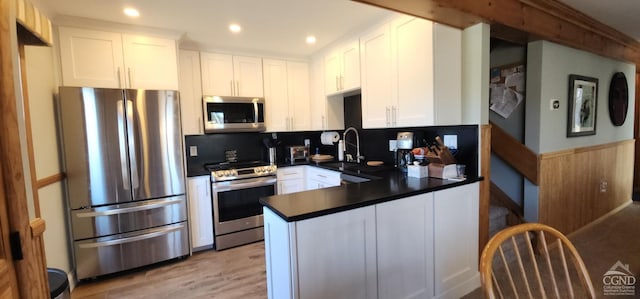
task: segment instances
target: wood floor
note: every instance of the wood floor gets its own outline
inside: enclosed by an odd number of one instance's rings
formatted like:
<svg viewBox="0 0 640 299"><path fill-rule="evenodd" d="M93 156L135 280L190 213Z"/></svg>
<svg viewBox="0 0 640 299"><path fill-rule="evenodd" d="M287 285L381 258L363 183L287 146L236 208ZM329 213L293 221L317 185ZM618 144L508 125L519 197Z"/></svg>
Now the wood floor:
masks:
<svg viewBox="0 0 640 299"><path fill-rule="evenodd" d="M115 277L80 283L72 292L71 299L138 298L177 298L181 299L202 298L230 299L235 298L251 299L256 298L267 298L265 263L264 254L264 241L221 251L208 250L196 253L192 256L185 259L161 264Z"/></svg>

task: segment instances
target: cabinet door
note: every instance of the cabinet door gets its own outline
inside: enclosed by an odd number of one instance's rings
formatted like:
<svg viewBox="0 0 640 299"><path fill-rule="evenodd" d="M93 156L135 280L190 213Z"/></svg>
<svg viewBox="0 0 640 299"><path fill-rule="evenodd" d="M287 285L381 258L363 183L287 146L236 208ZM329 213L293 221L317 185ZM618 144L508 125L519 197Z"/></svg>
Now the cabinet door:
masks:
<svg viewBox="0 0 640 299"><path fill-rule="evenodd" d="M341 89L344 91L348 91L360 88L360 54L359 43L356 39L356 41L349 43L342 48L341 47L342 68Z"/></svg>
<svg viewBox="0 0 640 299"><path fill-rule="evenodd" d="M376 245L375 206L361 208L301 221L295 223L295 230L298 267L297 272L298 294L297 298L315 299L336 298L362 299L377 298Z"/></svg>
<svg viewBox="0 0 640 299"><path fill-rule="evenodd" d="M234 81L233 74L233 59L231 55L227 55L214 53L208 53L202 52L200 56L201 61L202 89L203 95L233 96Z"/></svg>
<svg viewBox="0 0 640 299"><path fill-rule="evenodd" d="M339 186L341 181L340 172L322 169L312 166L308 166L305 177L306 181L306 185L308 190L318 189L336 186Z"/></svg>
<svg viewBox="0 0 640 299"><path fill-rule="evenodd" d="M174 40L133 35L122 34L122 36L127 82L126 86L130 88L143 89L178 90L178 77L177 62L176 45Z"/></svg>
<svg viewBox="0 0 640 299"><path fill-rule="evenodd" d="M434 68L434 77L435 125L456 125L462 123L462 84L462 30L435 23L437 24L433 24Z"/></svg>
<svg viewBox="0 0 640 299"><path fill-rule="evenodd" d="M378 298L382 299L387 298L391 299L412 298L432 298L434 294L433 289L433 193L428 193L387 202L376 205L377 251L378 285Z"/></svg>
<svg viewBox="0 0 640 299"><path fill-rule="evenodd" d="M305 183L303 179L288 179L290 180L286 180L278 181L278 194L286 194L298 192L305 191Z"/></svg>
<svg viewBox="0 0 640 299"><path fill-rule="evenodd" d="M325 76L324 80L325 84L325 92L327 95L336 93L340 90L339 86L341 62L340 61L340 51L333 51L325 57Z"/></svg>
<svg viewBox="0 0 640 299"><path fill-rule="evenodd" d="M434 250L435 280L435 292L437 296L450 298L454 297L458 298L471 291L479 286L478 257L478 222L479 182L454 188L434 192L434 223L433 221L435 243Z"/></svg>
<svg viewBox="0 0 640 299"><path fill-rule="evenodd" d="M390 119L391 108L395 103L396 95L392 93L391 78L391 51L390 34L389 25L384 25L364 35L360 39L361 61L362 99L362 120L363 128L379 128L391 126Z"/></svg>
<svg viewBox="0 0 640 299"><path fill-rule="evenodd" d="M433 60L432 22L423 19L410 17L403 17L391 23L392 33L392 51L394 63L393 78L396 88L398 105L394 119L394 125L402 127L409 126L421 126L434 125L434 114L433 81L434 77Z"/></svg>
<svg viewBox="0 0 640 299"><path fill-rule="evenodd" d="M311 62L310 69L310 108L311 130L323 130L327 129L326 123L327 117L326 110L327 102L327 98L325 95L325 87L324 83L325 81L324 62L323 58L314 57Z"/></svg>
<svg viewBox="0 0 640 299"><path fill-rule="evenodd" d="M198 51L180 50L179 55L179 79L181 107L181 118L183 135L203 134L202 91L201 87L200 64L200 59Z"/></svg>
<svg viewBox="0 0 640 299"><path fill-rule="evenodd" d="M233 56L233 70L235 82L235 96L264 97L263 88L263 78L262 59L253 57Z"/></svg>
<svg viewBox="0 0 640 299"><path fill-rule="evenodd" d="M108 88L119 88L124 87L123 83L124 77L124 66L121 34L108 32L81 29L64 27L59 27L59 33L62 77L63 85L70 86Z"/></svg>
<svg viewBox="0 0 640 299"><path fill-rule="evenodd" d="M311 115L310 108L309 74L309 67L308 63L300 62L287 62L287 80L288 92L289 114L291 124L289 129L298 131L305 130L310 130L311 126L310 115Z"/></svg>
<svg viewBox="0 0 640 299"><path fill-rule="evenodd" d="M265 59L263 64L264 76L264 90L266 117L266 125L268 131L287 131L290 127L287 85L287 62L280 60Z"/></svg>
<svg viewBox="0 0 640 299"><path fill-rule="evenodd" d="M206 246L210 246L214 243L213 235L212 210L210 188L210 177L208 176L189 177L187 180L189 207L189 212L191 228L191 234L192 248L200 248Z"/></svg>

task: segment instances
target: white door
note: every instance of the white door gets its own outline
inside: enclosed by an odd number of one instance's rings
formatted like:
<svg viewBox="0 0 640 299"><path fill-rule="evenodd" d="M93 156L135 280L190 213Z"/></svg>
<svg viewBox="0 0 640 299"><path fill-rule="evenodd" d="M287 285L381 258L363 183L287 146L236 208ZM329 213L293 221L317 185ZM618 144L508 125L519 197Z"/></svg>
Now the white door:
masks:
<svg viewBox="0 0 640 299"><path fill-rule="evenodd" d="M287 80L288 92L289 114L291 124L290 126L290 130L311 130L310 94L309 85L309 67L308 63L300 62L287 62Z"/></svg>
<svg viewBox="0 0 640 299"><path fill-rule="evenodd" d="M235 83L235 96L259 97L264 97L263 88L263 78L262 59L254 57L234 56L233 59L233 68Z"/></svg>
<svg viewBox="0 0 640 299"><path fill-rule="evenodd" d="M179 78L181 110L181 118L183 135L203 134L202 90L201 87L200 59L198 51L184 50L180 50L179 55Z"/></svg>
<svg viewBox="0 0 640 299"><path fill-rule="evenodd" d="M175 40L134 35L123 34L122 35L127 82L127 88L144 89L178 90L178 76L176 46Z"/></svg>
<svg viewBox="0 0 640 299"><path fill-rule="evenodd" d="M346 45L342 48L340 53L342 62L342 80L341 85L343 91L348 91L360 88L360 53L359 42L356 40Z"/></svg>
<svg viewBox="0 0 640 299"><path fill-rule="evenodd" d="M62 76L63 85L68 86L83 86L105 88L120 88L124 87L124 65L121 34L108 32L65 27L59 27L59 33Z"/></svg>
<svg viewBox="0 0 640 299"><path fill-rule="evenodd" d="M202 91L203 95L216 96L233 96L234 85L233 68L233 59L231 55L226 55L222 54L201 52L200 57L201 61Z"/></svg>
<svg viewBox="0 0 640 299"><path fill-rule="evenodd" d="M432 298L434 294L433 289L433 228L432 224L433 218L433 193L428 193L396 200L376 205L377 249L378 289L378 298L385 299Z"/></svg>
<svg viewBox="0 0 640 299"><path fill-rule="evenodd" d="M384 25L364 35L360 39L361 60L362 100L362 120L363 128L381 128L391 126L390 112L395 104L395 96L392 92L391 77L391 54L390 31L388 25Z"/></svg>
<svg viewBox="0 0 640 299"><path fill-rule="evenodd" d="M191 229L191 234L192 248L210 247L214 243L213 232L213 221L210 188L210 176L206 175L204 176L192 177L187 179L187 187L189 206L189 213Z"/></svg>
<svg viewBox="0 0 640 299"><path fill-rule="evenodd" d="M394 90L397 94L398 106L394 115L395 125L400 127L413 126L425 126L434 124L434 91L433 82L434 78L433 61L433 37L432 22L423 19L411 17L403 17L391 23L392 34L393 76Z"/></svg>
<svg viewBox="0 0 640 299"><path fill-rule="evenodd" d="M478 257L478 229L479 214L478 210L479 194L479 182L454 188L434 192L434 223L433 221L435 243L434 252L435 280L435 290L436 296L449 297L460 297L479 286ZM468 285L469 290L455 288L464 285ZM473 283L466 283L475 277L477 281ZM460 294L445 293L459 290Z"/></svg>
<svg viewBox="0 0 640 299"><path fill-rule="evenodd" d="M338 298L361 299L377 298L376 247L375 206L361 208L300 221L295 224L295 234L297 239L298 281L299 298L312 299Z"/></svg>
<svg viewBox="0 0 640 299"><path fill-rule="evenodd" d="M266 126L268 131L285 131L289 130L291 124L289 114L287 83L287 63L282 60L265 59L263 64L264 76L264 90L266 117Z"/></svg>

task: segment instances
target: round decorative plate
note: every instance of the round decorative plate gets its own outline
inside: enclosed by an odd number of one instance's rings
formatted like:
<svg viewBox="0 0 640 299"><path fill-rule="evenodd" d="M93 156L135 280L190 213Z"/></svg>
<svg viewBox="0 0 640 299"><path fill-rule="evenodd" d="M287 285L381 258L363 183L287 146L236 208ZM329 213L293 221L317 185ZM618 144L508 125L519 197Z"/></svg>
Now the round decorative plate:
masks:
<svg viewBox="0 0 640 299"><path fill-rule="evenodd" d="M624 123L626 118L628 107L628 88L626 76L621 72L619 72L614 74L610 84L608 103L609 108L609 112L610 118L614 126L622 126Z"/></svg>

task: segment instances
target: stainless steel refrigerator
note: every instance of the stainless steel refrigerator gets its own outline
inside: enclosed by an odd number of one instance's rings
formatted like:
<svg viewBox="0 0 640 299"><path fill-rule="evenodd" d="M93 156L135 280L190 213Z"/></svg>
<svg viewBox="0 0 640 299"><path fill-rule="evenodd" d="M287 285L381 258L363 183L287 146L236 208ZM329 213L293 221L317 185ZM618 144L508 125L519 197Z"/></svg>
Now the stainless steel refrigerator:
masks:
<svg viewBox="0 0 640 299"><path fill-rule="evenodd" d="M178 92L172 91L59 87L59 101L68 191L69 216L72 233L75 267L78 279L89 278L142 266L182 256L189 255L187 213L182 157L182 141Z"/></svg>

